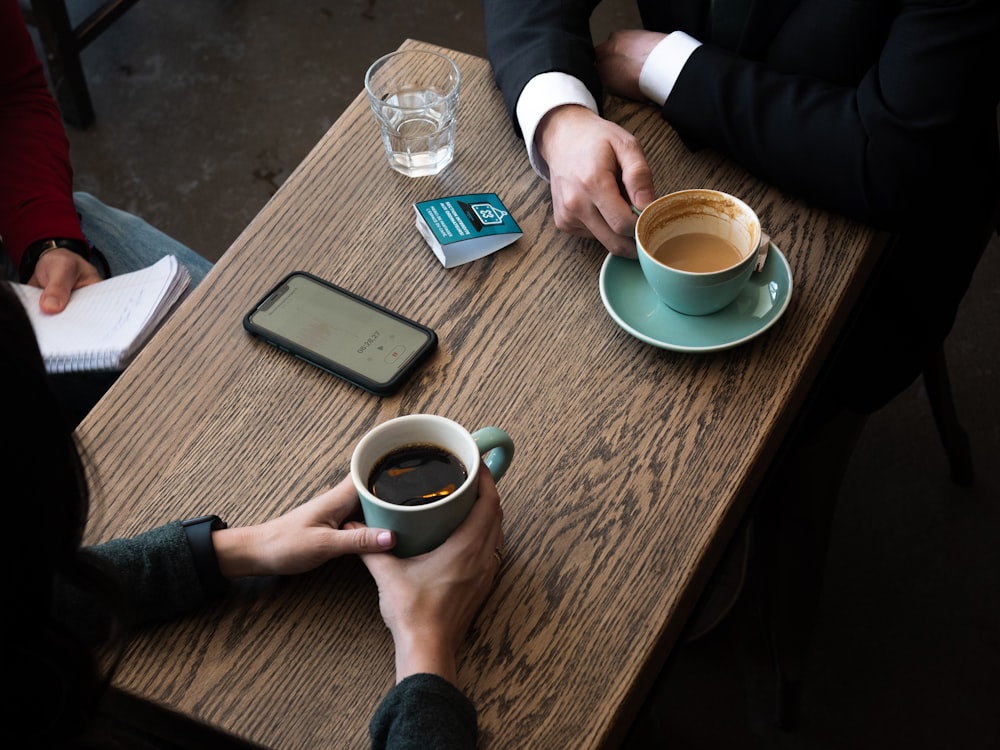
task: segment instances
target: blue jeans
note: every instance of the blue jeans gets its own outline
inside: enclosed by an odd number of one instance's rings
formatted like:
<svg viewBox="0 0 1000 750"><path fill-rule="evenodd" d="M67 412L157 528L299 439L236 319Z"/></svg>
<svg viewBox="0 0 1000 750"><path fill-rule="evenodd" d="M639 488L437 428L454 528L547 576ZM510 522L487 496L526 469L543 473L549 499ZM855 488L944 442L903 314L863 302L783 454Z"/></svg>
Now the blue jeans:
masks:
<svg viewBox="0 0 1000 750"><path fill-rule="evenodd" d="M198 285L212 267L211 262L133 214L108 206L86 192L75 192L74 202L81 219L82 228L89 241L98 249L108 262L111 273L116 276L150 266L166 255L173 254L188 269L191 279L189 291ZM18 280L18 271L8 256L2 255L2 264L8 278ZM103 272L100 263L95 263L99 271Z"/></svg>
<svg viewBox="0 0 1000 750"><path fill-rule="evenodd" d="M191 278L190 290L194 288L212 268L212 263L135 215L106 205L87 192L75 192L74 201L81 218L82 228L87 238L107 259L112 275L116 276L143 268L151 265L166 255L173 254L189 271Z"/></svg>

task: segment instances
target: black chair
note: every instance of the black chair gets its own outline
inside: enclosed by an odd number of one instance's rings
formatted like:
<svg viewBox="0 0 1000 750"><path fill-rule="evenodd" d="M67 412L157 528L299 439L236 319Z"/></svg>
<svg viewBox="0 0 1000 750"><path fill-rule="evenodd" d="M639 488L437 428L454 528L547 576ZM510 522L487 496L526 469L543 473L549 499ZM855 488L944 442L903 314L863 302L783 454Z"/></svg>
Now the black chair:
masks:
<svg viewBox="0 0 1000 750"><path fill-rule="evenodd" d="M940 439L948 457L950 468L950 475L953 481L962 486L971 486L974 481L974 470L969 439L958 417L952 394L945 353L942 346L922 373L930 406Z"/></svg>
<svg viewBox="0 0 1000 750"><path fill-rule="evenodd" d="M800 685L786 673L782 654L789 648L784 641L789 635L780 636L781 625L788 625L787 617L799 607L794 602L775 597L773 589L767 589L768 582L774 582L773 559L761 553L761 545L768 546L775 544L775 538L758 539L759 533L774 534L773 527L763 531L760 516L751 516L753 560L763 581L757 593L758 603L761 609L762 624L776 679L776 699L775 722L782 729L795 729L799 720ZM959 419L953 398L943 342L927 363L922 372L929 403L939 436L948 458L951 480L962 486L971 486L974 481L974 470L969 439ZM984 229L980 258L995 235L1000 236L1000 201L999 199Z"/></svg>
<svg viewBox="0 0 1000 750"><path fill-rule="evenodd" d="M953 481L962 486L970 486L974 480L974 470L968 437L959 420L953 399L944 349L943 345L924 369L922 374L928 398L940 439L948 457L950 468L950 475ZM992 219L990 235L1000 235L1000 202L997 203ZM986 241L980 254L981 256L990 241Z"/></svg>
<svg viewBox="0 0 1000 750"><path fill-rule="evenodd" d="M69 17L65 0L21 0L20 7L27 23L37 29L45 52L44 59L54 94L66 122L80 129L86 129L94 120L94 112L80 58L81 52L138 0L106 0L79 24L73 25Z"/></svg>

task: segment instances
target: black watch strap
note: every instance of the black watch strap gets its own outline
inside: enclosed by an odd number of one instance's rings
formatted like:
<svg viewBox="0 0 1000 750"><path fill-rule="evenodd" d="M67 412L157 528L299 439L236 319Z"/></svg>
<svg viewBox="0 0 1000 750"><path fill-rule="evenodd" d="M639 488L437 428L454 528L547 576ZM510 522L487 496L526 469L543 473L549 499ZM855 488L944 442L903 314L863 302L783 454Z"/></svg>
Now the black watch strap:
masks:
<svg viewBox="0 0 1000 750"><path fill-rule="evenodd" d="M22 257L19 270L20 279L22 283L27 283L34 273L38 260L45 252L57 248L66 248L79 255L90 262L91 258L91 249L87 243L80 240L68 238L50 238L37 241L27 247Z"/></svg>
<svg viewBox="0 0 1000 750"><path fill-rule="evenodd" d="M182 522L192 554L199 577L205 589L212 594L220 594L225 590L229 582L221 573L212 538L212 531L227 528L227 524L215 515L207 515L186 520Z"/></svg>

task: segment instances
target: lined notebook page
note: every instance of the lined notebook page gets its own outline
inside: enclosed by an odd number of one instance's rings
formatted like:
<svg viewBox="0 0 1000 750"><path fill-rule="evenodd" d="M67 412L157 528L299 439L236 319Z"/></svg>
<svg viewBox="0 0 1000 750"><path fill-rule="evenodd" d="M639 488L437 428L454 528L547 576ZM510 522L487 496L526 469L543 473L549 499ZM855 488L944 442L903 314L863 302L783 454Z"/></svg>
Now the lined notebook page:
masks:
<svg viewBox="0 0 1000 750"><path fill-rule="evenodd" d="M64 312L53 315L44 314L38 307L42 289L16 283L11 285L22 301L31 320L48 372L53 373L90 370L121 370L141 347L179 298L190 282L189 274L174 256L166 256L148 268L114 277L74 291Z"/></svg>

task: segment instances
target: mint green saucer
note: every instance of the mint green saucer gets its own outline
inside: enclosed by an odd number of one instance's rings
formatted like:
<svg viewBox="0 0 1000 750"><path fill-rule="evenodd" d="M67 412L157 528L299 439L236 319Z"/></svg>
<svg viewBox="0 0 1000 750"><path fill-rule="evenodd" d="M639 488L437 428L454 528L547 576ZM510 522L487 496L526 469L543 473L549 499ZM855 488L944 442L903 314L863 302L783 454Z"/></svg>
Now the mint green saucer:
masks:
<svg viewBox="0 0 1000 750"><path fill-rule="evenodd" d="M648 285L637 261L608 255L602 267L600 278L600 292L604 305L617 324L637 338L656 347L683 352L710 352L735 347L763 333L781 317L790 302L793 283L789 264L779 249L772 242L763 271L752 275L747 285L734 302L714 314L703 316L689 316L676 312L662 303Z"/></svg>

